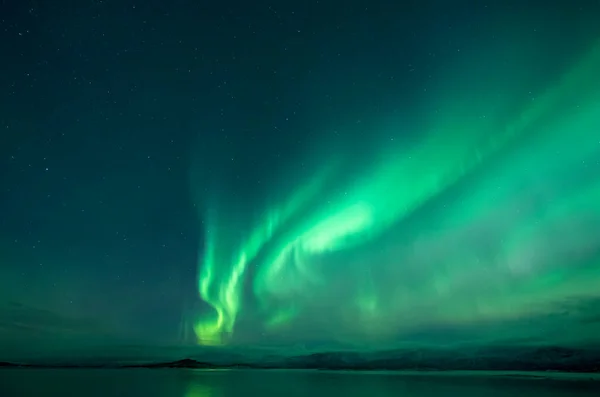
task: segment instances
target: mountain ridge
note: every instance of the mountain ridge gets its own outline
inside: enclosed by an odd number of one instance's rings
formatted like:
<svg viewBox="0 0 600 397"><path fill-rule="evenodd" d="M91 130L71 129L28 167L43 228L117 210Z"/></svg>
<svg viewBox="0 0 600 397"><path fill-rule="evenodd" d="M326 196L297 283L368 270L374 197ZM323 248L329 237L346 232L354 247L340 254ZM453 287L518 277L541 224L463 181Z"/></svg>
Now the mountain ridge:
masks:
<svg viewBox="0 0 600 397"><path fill-rule="evenodd" d="M227 362L212 362L197 356L188 357L178 360L149 362L132 364L116 363L111 364L105 363L84 364L70 363L54 364L50 363L40 364L30 363L24 364L5 362L0 362L2 368L18 367L25 368L150 368L223 369L243 368L252 369L301 369L369 371L378 370L403 371L411 370L422 371L542 371L600 373L600 350L589 350L555 347L515 348L447 351L433 349L393 350L363 353L348 351L323 352L291 356L267 356L260 360L241 359Z"/></svg>

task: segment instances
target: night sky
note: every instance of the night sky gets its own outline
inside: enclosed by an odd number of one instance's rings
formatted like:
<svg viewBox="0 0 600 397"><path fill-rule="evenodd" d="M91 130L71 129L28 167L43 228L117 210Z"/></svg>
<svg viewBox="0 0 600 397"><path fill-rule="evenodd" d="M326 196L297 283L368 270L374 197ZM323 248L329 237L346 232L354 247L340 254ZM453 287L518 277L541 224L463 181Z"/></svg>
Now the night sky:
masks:
<svg viewBox="0 0 600 397"><path fill-rule="evenodd" d="M344 346L366 349L406 346L527 344L590 345L600 340L600 1L327 1L55 0L2 0L0 9L0 352L9 358L54 355L131 346L149 349L205 346L322 349Z"/></svg>

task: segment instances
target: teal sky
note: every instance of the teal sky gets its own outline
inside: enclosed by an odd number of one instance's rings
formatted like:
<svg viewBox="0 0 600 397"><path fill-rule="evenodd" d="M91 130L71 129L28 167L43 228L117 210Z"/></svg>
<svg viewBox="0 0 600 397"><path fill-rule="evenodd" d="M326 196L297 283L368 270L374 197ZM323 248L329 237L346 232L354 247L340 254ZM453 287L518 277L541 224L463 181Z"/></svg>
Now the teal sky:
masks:
<svg viewBox="0 0 600 397"><path fill-rule="evenodd" d="M0 47L8 57L0 82L6 88L0 95L1 160L0 233L0 349L9 357L123 355L166 356L183 351L227 352L258 348L282 353L343 348L374 350L407 346L439 347L529 345L598 346L600 329L600 29L597 22L600 9L586 1L539 5L513 1L492 3L427 1L394 5L387 2L294 2L283 5L237 2L225 5L176 0L172 4L112 2L0 5L4 35Z"/></svg>

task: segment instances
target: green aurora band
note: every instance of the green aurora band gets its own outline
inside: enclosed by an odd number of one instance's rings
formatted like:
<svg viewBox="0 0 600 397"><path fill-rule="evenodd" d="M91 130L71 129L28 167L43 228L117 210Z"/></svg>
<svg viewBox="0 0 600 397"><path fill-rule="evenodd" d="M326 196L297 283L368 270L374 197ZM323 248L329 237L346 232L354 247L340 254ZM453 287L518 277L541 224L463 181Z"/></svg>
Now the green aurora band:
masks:
<svg viewBox="0 0 600 397"><path fill-rule="evenodd" d="M232 341L247 299L252 299L252 318L259 319L262 334L279 337L292 328L303 333L304 340L329 338L352 343L390 340L431 327L510 323L552 312L554 304L574 298L600 298L600 222L600 45L596 45L546 91L522 100L515 106L513 92L519 82L509 83L510 76L494 76L492 72L473 76L463 72L443 82L430 121L419 141L412 144L387 142L370 165L342 178L345 158L323 160L324 165L282 203L269 208L263 220L250 227L239 226L228 212L212 203L198 206L206 230L200 256L198 286L200 298L214 309L195 322L194 329L199 344L218 345ZM531 328L505 332L506 337L529 337L545 331ZM447 86L463 82L469 87L485 86L485 92L460 91ZM247 238L239 238L241 228Z"/></svg>

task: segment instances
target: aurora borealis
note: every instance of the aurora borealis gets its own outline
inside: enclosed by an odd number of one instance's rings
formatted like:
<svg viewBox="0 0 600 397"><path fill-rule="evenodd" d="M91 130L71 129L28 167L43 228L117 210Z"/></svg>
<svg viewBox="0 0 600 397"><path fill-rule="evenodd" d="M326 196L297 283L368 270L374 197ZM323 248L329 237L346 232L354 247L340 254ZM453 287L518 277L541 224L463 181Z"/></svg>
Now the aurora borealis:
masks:
<svg viewBox="0 0 600 397"><path fill-rule="evenodd" d="M511 1L488 4L466 1L368 2L243 3L100 1L78 3L1 5L5 39L0 44L8 59L0 80L4 87L0 108L2 187L0 212L0 350L13 356L101 350L105 346L137 346L135 352L162 348L231 351L257 347L283 352L344 348L373 350L406 346L599 345L600 323L600 49L599 5L582 2L537 5Z"/></svg>
<svg viewBox="0 0 600 397"><path fill-rule="evenodd" d="M234 329L248 299L258 302L258 317L266 332L281 335L289 327L301 326L315 315L323 317L308 334L328 333L346 340L378 339L410 333L429 325L446 327L483 322L512 321L552 311L552 304L577 297L598 297L600 233L600 81L596 76L600 67L600 46L595 45L550 86L506 112L513 87L501 87L503 77L484 72L473 76L473 69L461 69L472 76L446 76L450 79L473 79L489 88L454 92L429 115L426 107L422 116L428 119L415 142L402 142L402 126L387 125L388 139L399 142L385 145L375 156L357 159L335 151L321 162L321 167L289 193L289 200L265 206L257 221L244 230L226 216L227 205L213 207L210 200L199 216L205 216L207 230L199 267L199 294L215 311L197 323L195 329L200 344L224 344L224 337L235 337ZM358 161L362 164L349 176L343 164Z"/></svg>

